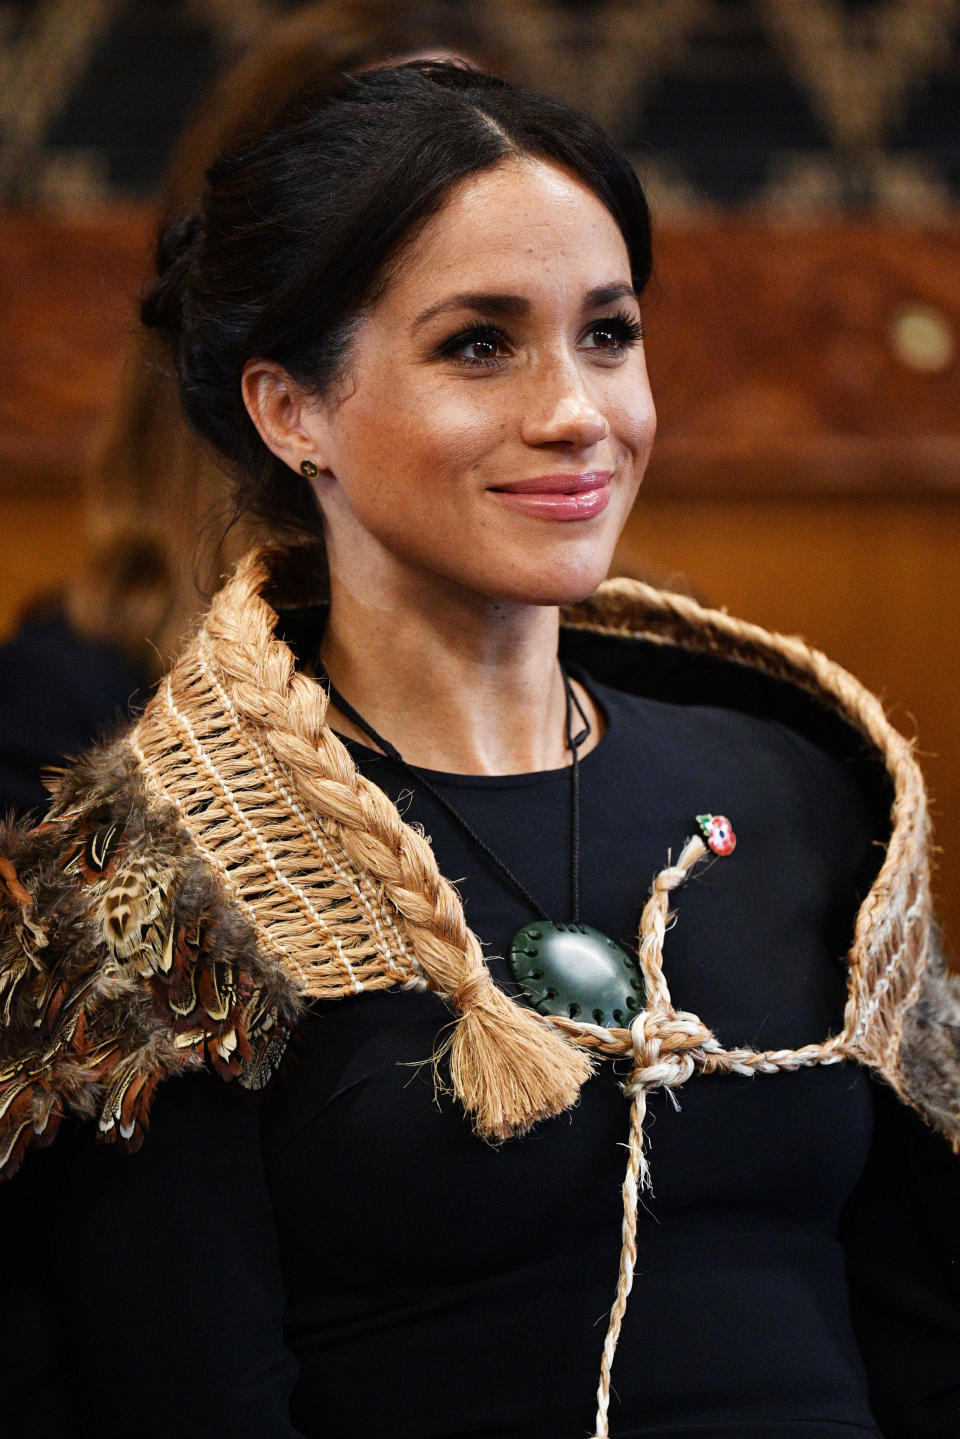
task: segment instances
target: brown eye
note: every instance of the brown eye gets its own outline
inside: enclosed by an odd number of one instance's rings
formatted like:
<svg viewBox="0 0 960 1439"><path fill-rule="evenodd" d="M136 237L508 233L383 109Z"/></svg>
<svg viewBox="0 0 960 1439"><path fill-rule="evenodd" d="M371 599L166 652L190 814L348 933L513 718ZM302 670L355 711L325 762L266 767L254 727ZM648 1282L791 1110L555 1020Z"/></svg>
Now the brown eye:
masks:
<svg viewBox="0 0 960 1439"><path fill-rule="evenodd" d="M606 324L597 324L585 337L586 348L620 348L623 342L621 337L612 325Z"/></svg>
<svg viewBox="0 0 960 1439"><path fill-rule="evenodd" d="M478 368L498 368L510 352L509 342L505 334L496 327L489 325L472 325L452 336L440 346L439 353L443 358L451 358L467 366Z"/></svg>
<svg viewBox="0 0 960 1439"><path fill-rule="evenodd" d="M461 351L465 358L482 361L490 360L499 356L500 346L497 340L487 336L483 336L464 342Z"/></svg>
<svg viewBox="0 0 960 1439"><path fill-rule="evenodd" d="M594 322L589 326L581 341L582 348L598 350L615 356L619 356L635 346L643 338L643 327L641 322L624 313L619 313L614 316L601 319Z"/></svg>

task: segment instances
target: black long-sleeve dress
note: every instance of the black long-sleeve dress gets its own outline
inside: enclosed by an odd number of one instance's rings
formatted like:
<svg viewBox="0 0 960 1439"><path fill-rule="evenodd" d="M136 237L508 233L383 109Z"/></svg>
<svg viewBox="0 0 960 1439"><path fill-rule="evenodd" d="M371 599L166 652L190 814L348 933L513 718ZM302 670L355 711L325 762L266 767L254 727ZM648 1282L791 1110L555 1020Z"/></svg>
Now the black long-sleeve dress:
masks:
<svg viewBox="0 0 960 1439"><path fill-rule="evenodd" d="M154 1104L152 1131L138 1156L95 1149L84 1130L31 1157L1 1196L15 1211L4 1232L24 1274L9 1289L8 1320L27 1291L45 1328L36 1335L33 1421L46 1403L62 1439L128 1435L341 1436L388 1439L576 1439L591 1433L600 1350L617 1277L627 1108L609 1063L585 1087L579 1108L497 1148L477 1139L452 1099L435 1092L428 1060L450 1016L434 994L387 991L316 1007L301 1027L276 1082L258 1098L205 1075L166 1083ZM654 1189L641 1208L636 1279L615 1364L611 1433L632 1439L954 1439L960 1431L960 1285L956 1222L960 1167L945 1144L853 1065L773 1075L695 1075L676 1095L652 1094L646 1128ZM728 814L739 836L735 853L701 868L677 897L663 962L676 1004L699 1014L727 1044L798 1045L839 1027L852 916L879 863L877 806L856 764L830 755L780 722L720 707L629 696L587 677L608 722L602 741L582 763L582 918L630 948L649 882L707 811ZM553 916L570 917L569 773L505 777L430 776ZM511 985L502 956L531 911L444 811L388 760L354 745L358 765L430 833L442 872L459 881L468 920L484 942L496 980Z"/></svg>

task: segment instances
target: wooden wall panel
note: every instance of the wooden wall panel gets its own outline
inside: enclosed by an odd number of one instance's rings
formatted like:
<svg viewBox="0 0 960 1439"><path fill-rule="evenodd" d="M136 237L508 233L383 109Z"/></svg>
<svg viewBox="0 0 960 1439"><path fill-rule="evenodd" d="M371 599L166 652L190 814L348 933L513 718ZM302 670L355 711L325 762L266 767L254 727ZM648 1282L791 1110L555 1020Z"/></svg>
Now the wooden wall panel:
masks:
<svg viewBox="0 0 960 1439"><path fill-rule="evenodd" d="M29 600L63 582L77 562L83 530L83 506L77 487L62 494L0 494L0 640L12 630L22 606Z"/></svg>
<svg viewBox="0 0 960 1439"><path fill-rule="evenodd" d="M123 339L137 325L136 304L148 270L153 213L150 207L129 205L69 216L0 212L0 364L5 381L0 394L0 489L59 490L81 476L91 435L112 396Z"/></svg>

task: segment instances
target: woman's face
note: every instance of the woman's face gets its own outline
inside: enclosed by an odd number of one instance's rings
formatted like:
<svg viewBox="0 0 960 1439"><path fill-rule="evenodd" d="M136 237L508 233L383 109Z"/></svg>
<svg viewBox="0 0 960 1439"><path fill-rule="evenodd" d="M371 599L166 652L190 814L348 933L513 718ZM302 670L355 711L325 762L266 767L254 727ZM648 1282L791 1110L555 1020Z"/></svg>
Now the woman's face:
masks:
<svg viewBox="0 0 960 1439"><path fill-rule="evenodd" d="M604 577L647 463L655 424L626 245L613 218L592 191L567 172L546 163L509 160L460 184L411 245L381 297L358 324L345 380L337 396L307 405L300 418L321 476L314 482L323 509L333 584L427 586L439 594L450 584L490 600L540 604L569 602L591 593Z"/></svg>

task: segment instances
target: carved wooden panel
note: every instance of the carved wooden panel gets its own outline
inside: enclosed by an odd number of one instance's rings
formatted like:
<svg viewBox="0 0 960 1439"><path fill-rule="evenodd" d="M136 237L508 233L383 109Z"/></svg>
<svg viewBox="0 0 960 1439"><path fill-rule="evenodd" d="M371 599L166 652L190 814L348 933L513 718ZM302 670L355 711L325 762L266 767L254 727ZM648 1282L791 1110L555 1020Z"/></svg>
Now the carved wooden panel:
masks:
<svg viewBox="0 0 960 1439"><path fill-rule="evenodd" d="M42 214L0 213L0 367L5 380L0 390L0 492L22 488L75 486L83 469L88 446L98 420L111 399L124 339L136 322L136 299L148 272L154 222L152 208L122 206L68 219Z"/></svg>

